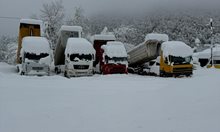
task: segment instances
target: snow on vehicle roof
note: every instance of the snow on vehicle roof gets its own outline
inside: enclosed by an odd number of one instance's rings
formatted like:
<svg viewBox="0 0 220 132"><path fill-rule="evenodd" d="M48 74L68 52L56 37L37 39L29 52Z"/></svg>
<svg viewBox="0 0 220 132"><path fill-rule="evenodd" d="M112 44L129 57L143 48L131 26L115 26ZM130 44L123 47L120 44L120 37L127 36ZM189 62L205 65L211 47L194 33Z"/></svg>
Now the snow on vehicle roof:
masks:
<svg viewBox="0 0 220 132"><path fill-rule="evenodd" d="M127 57L127 53L125 47L123 43L118 41L111 41L106 43L108 44L107 45L103 45L101 48L105 51L105 53L107 56L112 58L113 57Z"/></svg>
<svg viewBox="0 0 220 132"><path fill-rule="evenodd" d="M62 25L59 31L59 32L62 31L75 31L82 32L82 27L80 26L72 26Z"/></svg>
<svg viewBox="0 0 220 132"><path fill-rule="evenodd" d="M40 25L42 26L43 25L43 21L34 19L21 19L20 22L21 23L29 24Z"/></svg>
<svg viewBox="0 0 220 132"><path fill-rule="evenodd" d="M113 34L97 34L91 37L91 41L94 42L96 40L116 40L115 35Z"/></svg>
<svg viewBox="0 0 220 132"><path fill-rule="evenodd" d="M42 37L36 37L30 36L32 37L24 37L22 40L22 51L28 52L30 53L34 53L38 55L42 53L50 53L50 49L48 40L46 38Z"/></svg>
<svg viewBox="0 0 220 132"><path fill-rule="evenodd" d="M211 49L209 48L210 49L206 49L200 52L196 53L195 54L196 57L205 59L209 59L211 56ZM213 48L213 56L220 56L220 46L217 46Z"/></svg>
<svg viewBox="0 0 220 132"><path fill-rule="evenodd" d="M151 34L147 34L145 38L145 41L152 40L156 40L166 42L170 39L169 38L167 34L163 34L153 33L149 33Z"/></svg>
<svg viewBox="0 0 220 132"><path fill-rule="evenodd" d="M193 55L193 51L191 47L187 45L183 42L179 41L170 41L162 43L161 50L163 51L163 55L166 56L172 55L173 56L179 57L183 57L192 56Z"/></svg>
<svg viewBox="0 0 220 132"><path fill-rule="evenodd" d="M67 41L67 45L65 51L66 56L68 54L78 53L81 54L95 54L95 51L91 43L87 40L83 38L69 38Z"/></svg>

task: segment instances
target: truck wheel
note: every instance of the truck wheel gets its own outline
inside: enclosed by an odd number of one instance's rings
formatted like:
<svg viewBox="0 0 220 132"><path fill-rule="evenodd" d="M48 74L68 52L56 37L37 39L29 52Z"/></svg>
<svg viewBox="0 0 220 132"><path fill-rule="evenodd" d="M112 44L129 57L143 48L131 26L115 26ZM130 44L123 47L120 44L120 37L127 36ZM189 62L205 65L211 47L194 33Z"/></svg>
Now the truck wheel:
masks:
<svg viewBox="0 0 220 132"><path fill-rule="evenodd" d="M55 67L55 72L56 74L60 74L61 72L61 70L57 67Z"/></svg>
<svg viewBox="0 0 220 132"><path fill-rule="evenodd" d="M24 75L26 73L23 71L21 71L20 75Z"/></svg>
<svg viewBox="0 0 220 132"><path fill-rule="evenodd" d="M69 78L70 78L67 72L65 70L64 75L64 77Z"/></svg>
<svg viewBox="0 0 220 132"><path fill-rule="evenodd" d="M164 72L162 71L160 71L160 77L164 77Z"/></svg>
<svg viewBox="0 0 220 132"><path fill-rule="evenodd" d="M16 67L18 74L20 71L19 66Z"/></svg>

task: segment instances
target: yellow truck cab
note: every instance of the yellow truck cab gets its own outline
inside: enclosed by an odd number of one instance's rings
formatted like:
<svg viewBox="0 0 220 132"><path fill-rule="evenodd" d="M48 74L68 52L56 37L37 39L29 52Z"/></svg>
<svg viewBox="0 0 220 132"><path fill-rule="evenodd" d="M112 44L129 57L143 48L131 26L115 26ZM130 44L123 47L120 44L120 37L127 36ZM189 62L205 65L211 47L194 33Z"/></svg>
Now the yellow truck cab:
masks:
<svg viewBox="0 0 220 132"><path fill-rule="evenodd" d="M162 43L161 49L160 62L160 76L178 76L182 75L191 76L193 73L193 69L192 58L193 52L191 48L192 47L190 47L184 43L179 41L170 41Z"/></svg>

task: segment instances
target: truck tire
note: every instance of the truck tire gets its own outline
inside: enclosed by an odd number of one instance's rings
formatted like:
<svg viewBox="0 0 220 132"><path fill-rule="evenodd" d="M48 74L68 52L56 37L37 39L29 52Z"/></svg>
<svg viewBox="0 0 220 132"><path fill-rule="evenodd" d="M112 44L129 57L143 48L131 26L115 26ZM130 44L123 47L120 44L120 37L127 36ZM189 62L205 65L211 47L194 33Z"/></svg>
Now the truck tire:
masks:
<svg viewBox="0 0 220 132"><path fill-rule="evenodd" d="M25 72L23 71L21 71L20 75L25 75Z"/></svg>

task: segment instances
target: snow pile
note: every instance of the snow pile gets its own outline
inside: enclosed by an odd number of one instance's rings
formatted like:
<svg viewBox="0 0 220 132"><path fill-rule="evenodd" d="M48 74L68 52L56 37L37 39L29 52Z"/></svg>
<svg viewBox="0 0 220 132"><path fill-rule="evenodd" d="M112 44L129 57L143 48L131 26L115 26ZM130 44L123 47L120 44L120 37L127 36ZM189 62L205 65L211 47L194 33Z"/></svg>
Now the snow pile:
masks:
<svg viewBox="0 0 220 132"><path fill-rule="evenodd" d="M184 57L191 56L193 55L193 51L191 47L180 41L170 41L162 43L161 50L163 51L163 55L166 57L170 55L178 57Z"/></svg>
<svg viewBox="0 0 220 132"><path fill-rule="evenodd" d="M111 42L107 42L107 45L104 45L101 47L104 51L107 56L111 58L114 57L127 57L127 53L123 43L116 41L109 41Z"/></svg>
<svg viewBox="0 0 220 132"><path fill-rule="evenodd" d="M24 37L22 41L22 48L21 52L26 52L33 53L37 55L40 55L42 53L48 53L48 54L50 53L50 49L48 40L46 38L42 37L36 37L30 36L32 37Z"/></svg>
<svg viewBox="0 0 220 132"><path fill-rule="evenodd" d="M69 38L67 41L67 45L65 51L65 55L70 54L76 53L79 54L95 54L95 51L91 43L87 40L83 38Z"/></svg>
<svg viewBox="0 0 220 132"><path fill-rule="evenodd" d="M80 26L70 26L65 25L61 26L61 27L59 31L59 32L64 31L73 31L82 32L82 27Z"/></svg>
<svg viewBox="0 0 220 132"><path fill-rule="evenodd" d="M192 78L165 78L145 76L140 76L131 74L125 75L96 75L92 77L84 77L67 79L58 75L38 77L34 76L20 76L15 73L15 67L0 62L0 132L91 132L220 132L220 106L219 102L220 98L219 94L220 90L219 85L220 71L216 69L203 69L195 70Z"/></svg>
<svg viewBox="0 0 220 132"><path fill-rule="evenodd" d="M145 41L151 40L155 40L159 41L166 42L170 39L169 38L167 34L163 34L151 33L152 34L147 34L145 38Z"/></svg>

